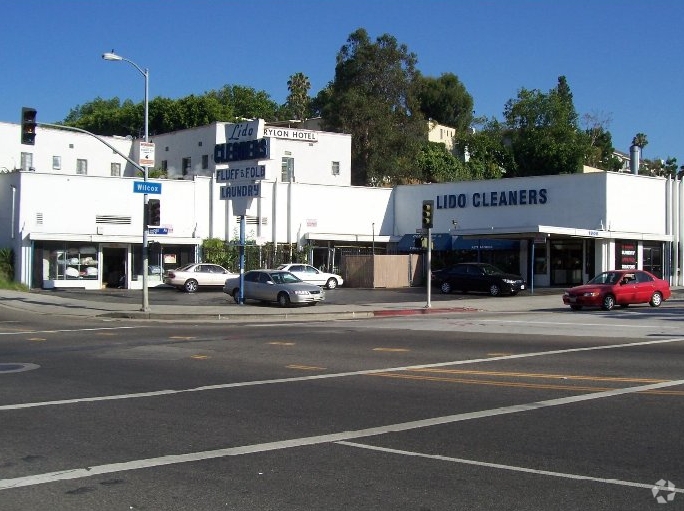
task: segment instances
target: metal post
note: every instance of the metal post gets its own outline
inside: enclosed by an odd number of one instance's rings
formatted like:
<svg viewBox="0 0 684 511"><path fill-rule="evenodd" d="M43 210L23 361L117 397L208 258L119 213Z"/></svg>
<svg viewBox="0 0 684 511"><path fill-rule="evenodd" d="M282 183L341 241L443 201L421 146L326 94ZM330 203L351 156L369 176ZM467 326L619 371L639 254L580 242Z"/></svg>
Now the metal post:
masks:
<svg viewBox="0 0 684 511"><path fill-rule="evenodd" d="M246 216L242 215L240 218L240 226L239 249L239 271L240 275L239 292L239 304L242 305L244 304L244 284L245 262L245 242L246 220Z"/></svg>
<svg viewBox="0 0 684 511"><path fill-rule="evenodd" d="M143 197L143 223L142 246L142 257L143 261L142 274L142 306L141 311L145 312L149 311L149 300L148 279L149 257L148 226L148 211L149 197L146 190ZM103 54L102 59L112 61L124 61L132 65L143 75L145 84L144 101L144 141L149 143L149 69L144 69L134 62L117 54L112 51ZM144 181L148 182L149 169L146 164L143 168Z"/></svg>
<svg viewBox="0 0 684 511"><path fill-rule="evenodd" d="M427 248L426 252L427 280L427 299L426 308L431 308L431 262L432 242L431 235L432 229L428 227L427 232Z"/></svg>

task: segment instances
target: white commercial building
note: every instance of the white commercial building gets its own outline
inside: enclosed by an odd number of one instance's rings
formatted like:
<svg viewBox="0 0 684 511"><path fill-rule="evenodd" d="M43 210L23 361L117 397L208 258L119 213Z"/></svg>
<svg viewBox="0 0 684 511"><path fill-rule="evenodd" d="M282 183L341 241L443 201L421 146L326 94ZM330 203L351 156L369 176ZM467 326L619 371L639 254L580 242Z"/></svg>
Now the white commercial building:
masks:
<svg viewBox="0 0 684 511"><path fill-rule="evenodd" d="M394 188L351 187L351 136L260 122L218 123L153 137L155 170L164 174L164 179L150 179L160 191L148 197L160 200L160 222L149 231L149 285L161 285L161 272L201 258L200 246L205 238L237 239L240 231L240 220L244 215L247 239L305 249L310 262L343 272L343 251L421 252L418 236L423 200L435 201L434 264L469 259L489 261L523 275L532 286L563 286L581 283L600 271L620 267L645 268L681 286L684 190L681 180L605 172L483 181L398 186ZM115 137L96 138L82 133L39 127L34 146L20 144L20 125L0 122L0 247L15 250L15 279L32 287L82 287L93 289L116 284L122 275L125 287L140 288L142 280L143 195L136 186L143 180L134 164L139 158L136 141Z"/></svg>

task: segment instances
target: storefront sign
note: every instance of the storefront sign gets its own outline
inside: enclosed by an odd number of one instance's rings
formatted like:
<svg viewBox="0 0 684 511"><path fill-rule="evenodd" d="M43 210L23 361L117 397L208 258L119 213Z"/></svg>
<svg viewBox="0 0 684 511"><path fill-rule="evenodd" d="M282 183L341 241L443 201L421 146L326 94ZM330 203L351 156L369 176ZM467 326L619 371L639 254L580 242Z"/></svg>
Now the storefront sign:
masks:
<svg viewBox="0 0 684 511"><path fill-rule="evenodd" d="M439 195L435 197L436 209L448 209L465 208L470 206L478 208L481 207L487 207L537 205L543 205L547 203L548 199L548 191L544 188L539 189L526 189L502 191L477 192L470 194L457 194Z"/></svg>
<svg viewBox="0 0 684 511"><path fill-rule="evenodd" d="M251 140L235 142L229 142L222 144L216 144L214 151L214 160L217 164L234 162L238 161L268 159L269 157L269 146L268 139L263 138L256 140Z"/></svg>
<svg viewBox="0 0 684 511"><path fill-rule="evenodd" d="M229 200L239 198L257 198L261 196L261 185L259 181L254 183L222 186L220 189L220 200Z"/></svg>
<svg viewBox="0 0 684 511"><path fill-rule="evenodd" d="M316 132L304 130L283 128L266 127L264 131L264 136L269 137L279 138L293 140L298 140L312 142L317 142L317 136Z"/></svg>
<svg viewBox="0 0 684 511"><path fill-rule="evenodd" d="M241 183L245 181L252 181L266 179L266 165L249 165L247 166L238 166L225 169L216 169L216 182L222 182Z"/></svg>

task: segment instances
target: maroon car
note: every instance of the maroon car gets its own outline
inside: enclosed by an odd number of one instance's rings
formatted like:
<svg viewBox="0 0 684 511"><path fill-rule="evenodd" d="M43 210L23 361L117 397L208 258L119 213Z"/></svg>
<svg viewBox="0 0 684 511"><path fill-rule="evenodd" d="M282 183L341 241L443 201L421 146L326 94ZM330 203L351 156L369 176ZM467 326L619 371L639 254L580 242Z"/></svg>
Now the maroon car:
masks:
<svg viewBox="0 0 684 511"><path fill-rule="evenodd" d="M565 291L563 298L563 302L574 310L579 310L585 307L599 307L607 311L612 309L617 305L625 307L631 304L649 303L653 307L659 307L664 300L670 298L671 294L669 283L646 271L640 270L614 270L602 273L595 277L586 284L574 287Z"/></svg>

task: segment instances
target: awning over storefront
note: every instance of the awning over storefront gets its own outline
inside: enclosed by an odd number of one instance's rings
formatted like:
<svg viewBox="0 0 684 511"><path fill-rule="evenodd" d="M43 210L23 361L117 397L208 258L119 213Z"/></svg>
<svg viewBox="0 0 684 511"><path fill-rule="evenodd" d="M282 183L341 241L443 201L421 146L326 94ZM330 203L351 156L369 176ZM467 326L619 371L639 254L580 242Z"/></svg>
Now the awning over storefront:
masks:
<svg viewBox="0 0 684 511"><path fill-rule="evenodd" d="M533 239L539 241L549 238L558 238L569 237L603 239L624 239L658 241L673 241L673 236L668 234L615 231L603 229L592 230L588 229L541 225L510 227L489 227L469 229L461 229L451 232L460 238L471 239L483 238L494 239Z"/></svg>
<svg viewBox="0 0 684 511"><path fill-rule="evenodd" d="M433 247L433 251L470 250L512 250L520 248L518 240L498 239L492 239L480 238L482 239L466 238L453 236L449 233L432 233ZM415 250L416 239L420 238L420 234L405 234L399 241L397 245L397 250L401 252L409 252Z"/></svg>

